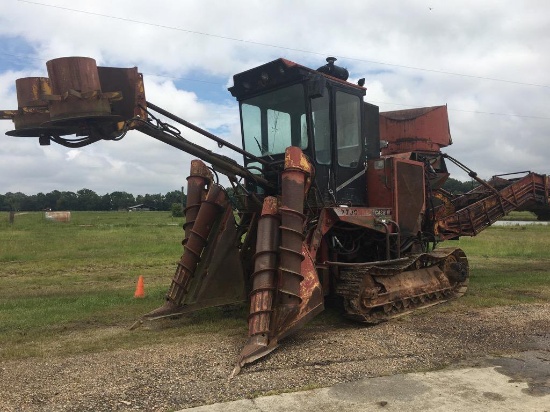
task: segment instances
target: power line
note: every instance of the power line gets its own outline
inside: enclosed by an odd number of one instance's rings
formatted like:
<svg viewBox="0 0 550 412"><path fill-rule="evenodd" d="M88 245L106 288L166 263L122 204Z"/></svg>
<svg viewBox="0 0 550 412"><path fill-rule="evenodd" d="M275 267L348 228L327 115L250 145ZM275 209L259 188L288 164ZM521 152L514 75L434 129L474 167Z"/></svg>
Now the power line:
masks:
<svg viewBox="0 0 550 412"><path fill-rule="evenodd" d="M501 116L533 119L546 120L550 120L550 117L534 116L505 113L478 111L472 111L457 109L447 109L450 111L478 114ZM149 73L142 73L146 76L152 76L177 80L195 82L224 86L225 83L210 81L199 79L194 79L172 76ZM23 58L40 61L45 61L47 60L27 55L18 55L4 52L0 52L0 54L16 58L18 59ZM408 107L420 107L426 105L413 105L389 102L385 102L369 100L370 103L374 103ZM19 1L33 4L44 5L42 4L25 0L17 0ZM43 5L51 7L65 9L64 7ZM118 19L117 17L105 16L106 17ZM81 12L77 10L67 9L67 10ZM96 15L103 16L100 13ZM19 62L15 62L18 64L23 64ZM90 12L82 12L86 14ZM147 25L151 23L143 23ZM540 86L544 88L548 86ZM96 14L95 12L90 14Z"/></svg>
<svg viewBox="0 0 550 412"><path fill-rule="evenodd" d="M546 120L550 120L550 117L532 116L515 114L492 112L476 111L472 111L457 109L449 109L447 110L451 111L468 113L490 115L535 119ZM196 79L185 78L151 73L142 73L146 76L151 76L171 79L174 80L180 80L194 82L198 82L215 85L225 86L225 83ZM398 103L370 100L369 98L368 102L371 103L383 104L407 107L422 107L427 105L414 105ZM6 55L18 58L27 57L26 56L0 52L0 54ZM41 61L45 61L45 59L30 57L30 59Z"/></svg>
<svg viewBox="0 0 550 412"><path fill-rule="evenodd" d="M457 109L450 109L448 110L459 112L478 114L491 115L514 117L532 119L550 120L550 117L535 116L525 115L512 114L493 112L476 111L472 111Z"/></svg>
<svg viewBox="0 0 550 412"><path fill-rule="evenodd" d="M448 111L468 113L477 114L490 115L510 117L514 117L523 118L545 120L550 120L550 117L535 116L514 114L506 113L490 112L480 111L473 111L460 109L456 109L448 108ZM386 102L376 101L372 100L368 100L369 103L385 104L399 106L416 108L419 107L423 107L427 105L415 105Z"/></svg>
<svg viewBox="0 0 550 412"><path fill-rule="evenodd" d="M188 81L193 82L198 82L215 85L225 86L225 83L210 81L198 79L194 79L178 77L173 76L163 75L148 73L143 73L144 76L151 76L165 78L176 80Z"/></svg>
<svg viewBox="0 0 550 412"><path fill-rule="evenodd" d="M505 113L478 111L472 111L448 108L449 111L479 114L501 116L533 119L546 120L550 120L550 117L534 116ZM225 86L225 83L210 81L199 79L194 79L172 76L149 73L142 73L146 76L151 76L185 81L205 83L214 85ZM423 107L427 105L414 105L390 102L377 101L368 99L368 103L373 103L407 107ZM2 52L0 54L18 58L23 58L40 61L45 61L47 60L26 55L18 55ZM22 64L24 63L17 62L17 64Z"/></svg>
<svg viewBox="0 0 550 412"><path fill-rule="evenodd" d="M42 61L46 61L45 59L41 59L30 55L24 55L18 54L20 55L12 54L13 53L0 52L0 54L7 56L13 57L17 59L33 60ZM21 64L25 64L25 62L21 62L12 60L11 59L12 63Z"/></svg>
<svg viewBox="0 0 550 412"><path fill-rule="evenodd" d="M141 73L145 76L151 76L171 79L174 80L180 80L184 81L197 82L224 86L225 83L218 82L199 79L195 79L180 77L165 75L150 73ZM33 60L45 62L48 60L27 55L18 55L10 53L0 52L0 54L12 57L19 59L25 58L25 60ZM25 62L16 61L12 60L13 63L21 65Z"/></svg>
<svg viewBox="0 0 550 412"><path fill-rule="evenodd" d="M53 5L27 0L17 0L20 2L25 3L79 13L118 20L133 23L146 25L160 28L216 38L231 41L256 45L309 54L323 56L328 54L302 49L300 49L243 39L186 29L178 27L165 25L127 18L82 10L74 9L66 7ZM550 88L550 86L541 84L531 83L473 75L461 73L450 72L441 70L424 68L412 66L363 59L345 56L339 56L343 59L400 68L462 77L478 79L528 86Z"/></svg>

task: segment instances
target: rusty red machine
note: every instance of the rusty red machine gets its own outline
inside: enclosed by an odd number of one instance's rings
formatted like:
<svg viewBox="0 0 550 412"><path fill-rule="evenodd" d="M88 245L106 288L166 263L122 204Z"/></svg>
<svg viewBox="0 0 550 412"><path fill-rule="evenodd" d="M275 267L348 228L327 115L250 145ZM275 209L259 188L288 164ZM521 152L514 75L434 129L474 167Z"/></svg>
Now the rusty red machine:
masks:
<svg viewBox="0 0 550 412"><path fill-rule="evenodd" d="M237 147L146 100L142 76L136 68L97 67L93 58L67 57L47 61L48 76L17 79L18 110L0 111L1 118L14 120L15 128L9 136L38 137L41 146L54 142L67 147L82 147L100 140L121 140L130 129L139 131L201 159L192 161L187 183L183 251L162 307L143 316L141 322L183 315L196 309L249 301L249 336L236 363L235 374L245 365L273 351L281 341L322 311L328 298L341 304L346 315L361 322L378 323L413 310L443 302L466 293L469 276L468 261L462 249L435 247L441 241L476 235L513 209L529 209L547 217L550 190L548 176L529 172L496 176L485 182L459 161L440 151L452 143L446 105L380 113L378 107L363 100L366 92L363 78L356 85L347 81L347 70L335 65L335 58L328 58L326 65L314 70L281 58L236 75L229 91L239 101L243 148ZM446 164L450 160L480 184L468 194L453 195L442 188L449 175ZM192 143L168 120L191 129L244 157L243 164ZM228 176L232 194L217 182L218 173Z"/></svg>

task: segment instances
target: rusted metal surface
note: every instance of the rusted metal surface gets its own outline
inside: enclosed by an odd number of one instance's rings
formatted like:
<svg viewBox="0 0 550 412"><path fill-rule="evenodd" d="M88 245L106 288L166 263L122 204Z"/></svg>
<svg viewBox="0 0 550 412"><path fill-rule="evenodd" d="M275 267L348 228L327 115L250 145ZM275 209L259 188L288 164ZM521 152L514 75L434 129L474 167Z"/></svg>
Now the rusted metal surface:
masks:
<svg viewBox="0 0 550 412"><path fill-rule="evenodd" d="M142 74L138 72L137 67L129 68L118 68L97 66L102 96L111 96L110 101L111 114L122 117L125 120L137 117L143 120L147 119L147 105ZM132 128L137 125L132 122L129 126ZM117 98L118 94L123 98Z"/></svg>
<svg viewBox="0 0 550 412"><path fill-rule="evenodd" d="M279 209L281 216L281 227L280 268L281 277L279 281L279 307L278 316L287 317L287 311L291 311L301 302L300 291L300 283L303 277L300 271L301 263L304 258L301 252L301 246L304 239L303 228L305 218L303 211L307 180L311 172L311 166L299 148L289 146L285 153L285 168L282 174L282 186L281 205Z"/></svg>
<svg viewBox="0 0 550 412"><path fill-rule="evenodd" d="M303 196L304 198L311 186L314 176L314 169L312 165L300 148L292 146L285 149L285 163L283 175L286 173L289 181L295 179L299 182L303 182Z"/></svg>
<svg viewBox="0 0 550 412"><path fill-rule="evenodd" d="M10 117L13 121L15 126L15 130L8 132L7 135L26 137L36 136L44 132L49 129L43 127L42 124L50 120L48 106L48 102L42 97L51 93L51 86L48 78L40 77L29 77L16 79L16 86L18 106L18 110L13 112ZM69 131L58 129L54 131L59 134L67 134Z"/></svg>
<svg viewBox="0 0 550 412"><path fill-rule="evenodd" d="M356 320L369 323L377 323L396 317L413 310L434 305L463 295L468 288L469 270L468 262L464 253L461 249L451 248L442 248L432 252L409 256L406 258L393 260L384 265L364 267L350 267L340 272L337 288L337 294L343 298L346 311L348 316Z"/></svg>
<svg viewBox="0 0 550 412"><path fill-rule="evenodd" d="M43 97L51 94L51 87L49 79L44 77L28 77L26 78L21 78L16 80L16 87L18 106L19 108L28 107L38 107L47 108L48 102Z"/></svg>
<svg viewBox="0 0 550 412"><path fill-rule="evenodd" d="M0 110L0 119L3 120L13 120L13 119L18 113L18 111L16 110Z"/></svg>
<svg viewBox="0 0 550 412"><path fill-rule="evenodd" d="M456 207L461 201L460 197L452 201L456 209L452 214L439 218L434 224L434 233L442 240L453 238L459 236L474 236L495 222L510 211L515 210L522 206L537 205L548 207L549 199L548 176L530 173L520 179L509 181L508 185L501 189L474 193L481 199L471 204L467 204L462 207ZM441 207L436 216L440 216L444 213ZM446 210L453 211L452 207L446 206Z"/></svg>
<svg viewBox="0 0 550 412"><path fill-rule="evenodd" d="M391 215L404 233L415 236L420 230L422 220L425 209L425 196L424 163L397 157L372 160L368 162L367 179L369 206L381 209L391 208ZM379 216L384 219L390 217Z"/></svg>
<svg viewBox="0 0 550 412"><path fill-rule="evenodd" d="M70 222L71 218L71 212L69 211L58 211L54 212L50 211L46 211L48 212L45 212L45 219L47 220L61 222Z"/></svg>
<svg viewBox="0 0 550 412"><path fill-rule="evenodd" d="M305 217L303 207L313 172L312 166L298 147L288 147L285 153L285 168L282 174L282 187L280 204L277 208L276 198L266 198L258 228L257 250L255 257L255 268L252 289L249 323L249 339L242 351L232 375L238 374L243 365L264 356L276 348L279 340L287 336L323 310L324 306L324 296L313 258L309 252L309 245L304 240L304 227ZM277 212L280 216L280 245L277 252L278 238L277 224L279 218Z"/></svg>
<svg viewBox="0 0 550 412"><path fill-rule="evenodd" d="M48 61L48 77L18 79L18 110L0 111L0 118L15 120L15 135L39 136L41 145L53 141L68 147L79 147L101 140L119 140L132 128L203 160L193 160L188 180L188 200L185 212L183 252L167 293L165 305L147 314L141 321L176 316L202 308L242 301L249 295L248 339L240 354L234 374L243 366L270 353L280 342L324 309L324 296L342 298L347 315L361 321L377 323L421 307L429 306L463 294L468 282L468 261L460 249L437 249L429 253L432 243L461 235L475 235L512 208L538 206L549 211L549 177L535 174L509 182L500 178L486 184L468 169L464 169L483 186L459 198L441 189L448 174L441 148L452 144L446 106L378 113L378 107L364 103L360 135L368 142L362 141L357 153L368 153L366 176L363 161L349 165L349 172L340 164L322 164L315 151L316 141L308 141L303 150L295 146L273 155L251 154L145 100L143 78L136 68L97 67L93 58L71 57ZM307 102L322 96L329 100L328 108L337 104L335 93L324 93L334 87L361 99L366 89L331 76L332 63L328 75L281 59L234 76L235 85L229 90L243 104L250 104L249 98L267 97L255 107L261 111L260 134L267 131L265 112L297 113L297 99L269 98L267 94L300 84L304 90L302 105L308 128L308 139L313 138L312 119L318 115ZM179 129L154 113L191 129L244 156L244 165L186 140ZM222 187L214 183L212 174L204 162L228 176L239 201L232 201ZM303 142L299 116L291 121L289 142ZM315 171L309 159L316 161L323 178L315 180ZM327 124L331 139L342 124ZM380 138L389 142L380 155ZM59 138L64 133L77 135L75 139Z"/></svg>
<svg viewBox="0 0 550 412"><path fill-rule="evenodd" d="M227 210L228 199L225 193L221 187L217 185L212 185L205 199L202 203L192 230L190 230L189 236L184 246L184 252L179 262L170 287L166 296L167 301L163 306L147 314L146 317L155 317L167 315L177 311L181 304L184 297L188 291L190 281L199 263L210 233L214 223L221 213Z"/></svg>
<svg viewBox="0 0 550 412"><path fill-rule="evenodd" d="M393 173L393 158L381 158L383 159L370 160L368 161L367 174L367 189L368 204L370 207L385 208L392 208L394 201L393 191L395 183Z"/></svg>
<svg viewBox="0 0 550 412"><path fill-rule="evenodd" d="M382 230L377 222L381 219L393 220L393 208L376 208L354 207L336 207L334 208L327 208L327 211L330 211L333 221L340 221L367 228L378 231L382 231Z"/></svg>
<svg viewBox="0 0 550 412"><path fill-rule="evenodd" d="M430 291L436 291L450 287L448 280L444 276L443 271L437 266L407 271L390 276L386 276L374 277L376 281L384 286L385 294L374 297L365 297L363 304L366 306L379 306L386 303L387 299L394 300L404 297L415 296Z"/></svg>
<svg viewBox="0 0 550 412"><path fill-rule="evenodd" d="M145 94L142 75L134 68L121 68L97 67L94 59L83 57L66 57L47 61L48 77L35 77L16 79L18 102L18 111L0 111L0 118L14 120L15 130L8 132L7 135L34 137L51 136L53 140L61 144L66 142L62 139L55 139L55 137L72 134L85 135L92 132L91 127L95 127L95 134L101 129L106 136L94 137L93 142L103 137L109 139L113 137L109 134L137 127L136 121L142 121L147 119ZM45 144L49 144L49 140L45 140Z"/></svg>
<svg viewBox="0 0 550 412"><path fill-rule="evenodd" d="M225 194L219 185L212 185L205 200L202 203L192 230L190 230L189 237L184 247L184 253L181 260L178 265L178 269L172 283L167 295L167 299L171 301L176 305L180 304L184 295L187 291L188 283L196 268L200 260L200 257L206 244L213 223L218 215L227 208L227 199Z"/></svg>
<svg viewBox="0 0 550 412"><path fill-rule="evenodd" d="M394 204L394 212L396 216L396 221L402 233L413 236L420 232L425 209L425 183L424 178L425 172L423 164L418 162L406 160L400 160L395 163L396 186Z"/></svg>
<svg viewBox="0 0 550 412"><path fill-rule="evenodd" d="M111 100L119 99L123 96L117 92L102 93L98 70L94 59L85 57L65 57L48 61L46 64L52 88L52 94L43 97L49 100L50 121L52 125L63 125L72 124L81 120L100 119L106 121L113 120L117 117L111 114Z"/></svg>
<svg viewBox="0 0 550 412"><path fill-rule="evenodd" d="M285 306L285 300L276 307L276 316L278 320L278 332L277 339L279 340L289 335L305 324L322 311L324 310L324 298L323 289L320 282L313 257L309 253L308 246L302 243L301 254L303 258L300 269L302 279L299 290L300 296L300 302L294 312L289 312Z"/></svg>
<svg viewBox="0 0 550 412"><path fill-rule="evenodd" d="M167 301L163 306L145 315L143 319L148 320L179 315L203 308L245 301L245 289L244 274L237 246L239 239L232 209L228 205L227 195L221 186L212 183L205 199L200 202L200 206L194 224L186 228L188 235L184 244L184 251L177 268L167 295ZM207 171L202 170L201 163L195 163L192 167L196 173L206 172L199 179L210 180ZM203 187L197 186L199 199Z"/></svg>
<svg viewBox="0 0 550 412"><path fill-rule="evenodd" d="M299 148L289 146L285 153L285 168L282 174L282 186L281 205L279 209L281 216L281 243L280 252L281 256L280 261L281 278L279 288L281 295L280 299L290 306L296 305L300 303L299 289L302 278L300 271L301 262L304 258L301 253L301 245L304 239L303 228L305 217L303 213L304 200L311 181L312 167Z"/></svg>
<svg viewBox="0 0 550 412"><path fill-rule="evenodd" d="M188 291L182 301L182 306L188 310L195 310L202 307L216 306L246 301L245 275L239 249L240 238L232 208L227 206L219 218L214 223L200 260L189 284Z"/></svg>
<svg viewBox="0 0 550 412"><path fill-rule="evenodd" d="M436 106L431 107L385 112L380 113L380 140L388 142L388 147L382 149L382 155L388 155L402 152L421 151L438 151L442 148L452 144L446 106Z"/></svg>
<svg viewBox="0 0 550 412"><path fill-rule="evenodd" d="M242 350L237 363L239 368L267 354L276 347L277 341L273 339L272 321L277 284L277 273L280 217L278 215L277 198L268 196L264 201L261 217L258 222L258 234L256 248L256 253L254 257L254 271L252 275L252 287L250 295L250 314L248 319L249 331L249 339Z"/></svg>
<svg viewBox="0 0 550 412"><path fill-rule="evenodd" d="M202 161L195 159L191 161L190 174L187 179L187 201L185 211L184 209L185 221L183 227L185 234L182 244L185 246L196 219L201 204L206 196L208 188L213 180L211 172Z"/></svg>
<svg viewBox="0 0 550 412"><path fill-rule="evenodd" d="M28 78L16 79L16 85L19 113L14 118L15 129L20 133L28 133L34 131L50 118L47 105L47 101L43 100L42 95L51 93L51 89L48 78L38 77L32 77Z"/></svg>

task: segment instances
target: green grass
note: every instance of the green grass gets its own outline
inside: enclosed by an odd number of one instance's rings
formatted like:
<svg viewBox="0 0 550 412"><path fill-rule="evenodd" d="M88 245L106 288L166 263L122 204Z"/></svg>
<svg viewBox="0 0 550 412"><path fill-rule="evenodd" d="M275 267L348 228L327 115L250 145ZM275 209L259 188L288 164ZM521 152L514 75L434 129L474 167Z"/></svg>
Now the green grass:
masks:
<svg viewBox="0 0 550 412"><path fill-rule="evenodd" d="M168 287L182 251L183 218L172 218L169 212L73 212L70 223L45 221L42 213L17 214L13 225L9 224L7 213L0 213L0 360L48 356L59 356L149 345L191 342L209 333L246 337L246 305L237 305L228 309L212 308L190 315L171 324L178 326L154 330L129 331L129 327L143 314L159 306ZM471 277L469 293L446 310L524 303L548 302L550 298L550 226L515 226L489 228L476 237L447 242L442 245L462 247L470 259ZM314 320L312 326L339 324L338 312L329 310ZM135 299L133 295L139 274L144 276L146 295L145 299Z"/></svg>
<svg viewBox="0 0 550 412"><path fill-rule="evenodd" d="M537 217L535 213L528 211L512 211L507 215L502 217L500 220L511 221L536 221Z"/></svg>
<svg viewBox="0 0 550 412"><path fill-rule="evenodd" d="M0 213L0 360L39 356L69 354L145 345L181 339L190 333L216 333L225 329L230 331L236 327L246 331L245 314L237 316L220 316L222 309L210 309L193 315L177 324L181 327L157 331L129 332L129 328L140 316L161 305L182 251L183 219L171 217L169 212L73 212L69 223L46 221L41 213L16 214L14 225L9 224L8 213ZM137 300L133 297L138 276L144 275L146 298Z"/></svg>
<svg viewBox="0 0 550 412"><path fill-rule="evenodd" d="M541 225L530 225L528 226L514 226L492 227L473 238L465 237L456 242L445 242L445 246L456 245L464 250L469 259L471 277L468 293L456 303L466 306L476 306L480 307L526 303L538 303L550 301L550 227Z"/></svg>

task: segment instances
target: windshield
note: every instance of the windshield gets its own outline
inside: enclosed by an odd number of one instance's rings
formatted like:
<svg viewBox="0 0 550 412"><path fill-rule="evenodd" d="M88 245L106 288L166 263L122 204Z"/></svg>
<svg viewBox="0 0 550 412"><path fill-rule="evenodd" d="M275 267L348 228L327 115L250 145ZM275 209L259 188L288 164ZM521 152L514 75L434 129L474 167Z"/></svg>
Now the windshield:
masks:
<svg viewBox="0 0 550 412"><path fill-rule="evenodd" d="M297 146L303 149L307 148L307 129L306 122L304 88L302 84L297 84L292 86L274 91L243 101L241 105L241 111L243 130L244 149L254 155L260 157L283 153L288 146Z"/></svg>

